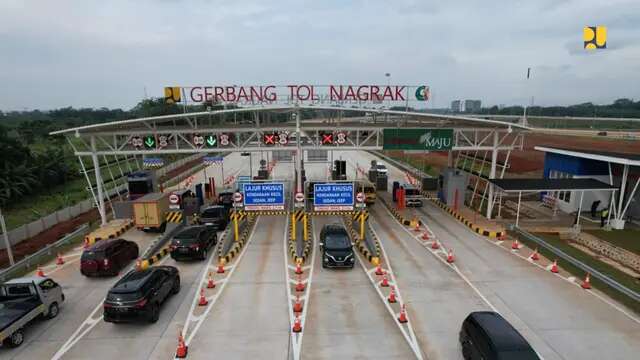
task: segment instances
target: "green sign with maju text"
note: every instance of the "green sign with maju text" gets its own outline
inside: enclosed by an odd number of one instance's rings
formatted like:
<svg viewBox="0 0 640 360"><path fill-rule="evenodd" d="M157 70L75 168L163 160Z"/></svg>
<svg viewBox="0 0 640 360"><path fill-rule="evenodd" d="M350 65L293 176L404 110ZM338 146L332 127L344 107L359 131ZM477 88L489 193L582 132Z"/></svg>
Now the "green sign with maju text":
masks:
<svg viewBox="0 0 640 360"><path fill-rule="evenodd" d="M400 128L392 128L383 130L383 150L413 150L442 151L451 150L453 146L453 129Z"/></svg>

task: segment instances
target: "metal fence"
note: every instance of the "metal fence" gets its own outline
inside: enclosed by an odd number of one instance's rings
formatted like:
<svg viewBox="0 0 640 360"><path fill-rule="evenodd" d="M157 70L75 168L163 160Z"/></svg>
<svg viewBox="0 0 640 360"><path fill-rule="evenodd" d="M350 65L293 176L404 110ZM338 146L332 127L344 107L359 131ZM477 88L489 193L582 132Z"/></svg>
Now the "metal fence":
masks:
<svg viewBox="0 0 640 360"><path fill-rule="evenodd" d="M613 289L623 294L636 301L640 301L640 294L628 288L595 269L571 256L540 238L518 227L511 225L509 229L510 230L523 237L524 239L529 240L546 249L555 255L571 264L594 277Z"/></svg>
<svg viewBox="0 0 640 360"><path fill-rule="evenodd" d="M0 272L0 282L4 282L39 265L43 261L45 257L50 257L57 253L59 248L69 244L75 237L85 235L89 230L89 224L84 224L54 243L48 245L35 253L28 256L15 263L15 264L1 271Z"/></svg>

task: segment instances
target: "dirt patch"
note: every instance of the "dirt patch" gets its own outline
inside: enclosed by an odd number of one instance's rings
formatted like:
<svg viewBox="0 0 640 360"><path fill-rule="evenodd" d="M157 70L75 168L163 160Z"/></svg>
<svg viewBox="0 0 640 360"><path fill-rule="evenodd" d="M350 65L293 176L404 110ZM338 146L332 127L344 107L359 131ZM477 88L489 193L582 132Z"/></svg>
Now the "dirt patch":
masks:
<svg viewBox="0 0 640 360"><path fill-rule="evenodd" d="M591 256L596 259L613 267L620 271L625 273L630 276L640 279L640 274L632 270L609 258L596 253L585 246L578 244L574 242L568 242L568 244Z"/></svg>

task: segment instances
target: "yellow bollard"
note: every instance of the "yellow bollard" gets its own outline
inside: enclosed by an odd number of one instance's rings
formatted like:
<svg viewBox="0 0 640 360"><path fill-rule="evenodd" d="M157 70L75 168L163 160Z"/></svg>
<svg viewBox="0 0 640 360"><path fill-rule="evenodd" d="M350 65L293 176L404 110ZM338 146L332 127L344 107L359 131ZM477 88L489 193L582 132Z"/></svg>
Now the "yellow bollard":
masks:
<svg viewBox="0 0 640 360"><path fill-rule="evenodd" d="M291 217L292 235L291 233L292 240L296 241L296 222L295 213L292 213Z"/></svg>
<svg viewBox="0 0 640 360"><path fill-rule="evenodd" d="M239 241L239 232L238 219L238 215L234 216L234 229L235 241Z"/></svg>
<svg viewBox="0 0 640 360"><path fill-rule="evenodd" d="M363 240L366 238L364 236L365 232L365 218L364 213L361 213L360 218L360 239Z"/></svg>
<svg viewBox="0 0 640 360"><path fill-rule="evenodd" d="M306 212L303 216L303 237L304 241L308 241L309 238L308 233L307 225L308 219L307 220L307 215Z"/></svg>

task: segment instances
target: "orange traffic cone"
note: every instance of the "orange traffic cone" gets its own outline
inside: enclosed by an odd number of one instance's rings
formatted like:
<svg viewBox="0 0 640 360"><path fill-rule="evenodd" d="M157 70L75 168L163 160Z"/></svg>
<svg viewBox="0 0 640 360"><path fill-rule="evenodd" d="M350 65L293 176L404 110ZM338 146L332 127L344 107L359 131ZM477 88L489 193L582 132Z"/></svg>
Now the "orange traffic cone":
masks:
<svg viewBox="0 0 640 360"><path fill-rule="evenodd" d="M298 274L299 275L303 273L302 267L301 267L300 263L297 263L296 266L295 270L295 274Z"/></svg>
<svg viewBox="0 0 640 360"><path fill-rule="evenodd" d="M294 322L292 330L294 333L298 333L302 331L301 321L298 314L297 314L295 319Z"/></svg>
<svg viewBox="0 0 640 360"><path fill-rule="evenodd" d="M424 231L423 235L422 236L422 240L427 240L429 239L429 235L427 231Z"/></svg>
<svg viewBox="0 0 640 360"><path fill-rule="evenodd" d="M538 253L538 249L536 248L533 253L530 257L530 259L534 261L538 261L540 258Z"/></svg>
<svg viewBox="0 0 640 360"><path fill-rule="evenodd" d="M209 272L207 287L208 288L210 289L215 288L216 285L213 279L213 276L211 272Z"/></svg>
<svg viewBox="0 0 640 360"><path fill-rule="evenodd" d="M293 311L297 313L298 313L302 312L303 308L302 302L300 300L299 294L296 298L295 302L293 306Z"/></svg>
<svg viewBox="0 0 640 360"><path fill-rule="evenodd" d="M217 269L217 273L221 274L225 272L224 265L223 266L222 262L219 262Z"/></svg>
<svg viewBox="0 0 640 360"><path fill-rule="evenodd" d="M56 265L63 265L65 263L63 258L60 253L58 253L56 259Z"/></svg>
<svg viewBox="0 0 640 360"><path fill-rule="evenodd" d="M376 275L380 276L385 274L384 270L381 267L379 263L376 268L375 273Z"/></svg>
<svg viewBox="0 0 640 360"><path fill-rule="evenodd" d="M431 249L436 250L440 248L439 244L437 240L435 240L432 242Z"/></svg>
<svg viewBox="0 0 640 360"><path fill-rule="evenodd" d="M449 263L453 263L455 260L455 256L454 258L453 251L450 249L449 248L446 261Z"/></svg>
<svg viewBox="0 0 640 360"><path fill-rule="evenodd" d="M176 352L176 358L186 358L188 352L188 348L185 343L184 339L181 332L179 332L178 341L178 346Z"/></svg>
<svg viewBox="0 0 640 360"><path fill-rule="evenodd" d="M415 220L415 225L414 230L415 232L419 232L421 231L420 226L420 222L417 220Z"/></svg>
<svg viewBox="0 0 640 360"><path fill-rule="evenodd" d="M388 287L389 285L388 280L386 276L387 275L383 275L382 282L381 280L380 286L383 287Z"/></svg>
<svg viewBox="0 0 640 360"><path fill-rule="evenodd" d="M406 311L404 303L401 307L401 309L400 313L398 317L398 321L401 323L407 323L408 321L407 317L406 316Z"/></svg>
<svg viewBox="0 0 640 360"><path fill-rule="evenodd" d="M394 288L395 287L391 286L391 291L388 298L388 302L391 303L396 303L397 300L396 299Z"/></svg>
<svg viewBox="0 0 640 360"><path fill-rule="evenodd" d="M295 290L299 292L300 292L304 291L306 287L304 283L303 283L300 275L298 275L298 281L295 287Z"/></svg>
<svg viewBox="0 0 640 360"><path fill-rule="evenodd" d="M591 289L590 279L590 275L591 274L587 273L583 282L581 286L584 289Z"/></svg>
<svg viewBox="0 0 640 360"><path fill-rule="evenodd" d="M198 306L204 306L208 304L208 300L206 298L204 294L204 288L201 288L200 292L199 303L198 301Z"/></svg>
<svg viewBox="0 0 640 360"><path fill-rule="evenodd" d="M559 271L558 269L557 260L554 260L554 261L550 269L551 272L554 273L558 273Z"/></svg>
<svg viewBox="0 0 640 360"><path fill-rule="evenodd" d="M36 275L40 277L45 277L45 275L43 269L39 266L38 266L36 271Z"/></svg>
<svg viewBox="0 0 640 360"><path fill-rule="evenodd" d="M516 239L512 242L511 249L514 250L518 250L520 247L517 239Z"/></svg>

